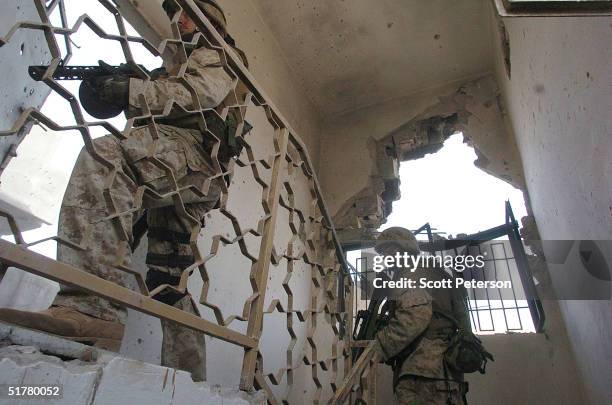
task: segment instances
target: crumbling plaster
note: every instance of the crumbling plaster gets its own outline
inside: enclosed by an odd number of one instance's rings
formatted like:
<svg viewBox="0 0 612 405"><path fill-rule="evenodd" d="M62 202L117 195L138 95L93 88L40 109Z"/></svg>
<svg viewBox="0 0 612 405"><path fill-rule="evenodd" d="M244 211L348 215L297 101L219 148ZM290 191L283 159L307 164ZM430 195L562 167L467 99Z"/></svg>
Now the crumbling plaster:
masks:
<svg viewBox="0 0 612 405"><path fill-rule="evenodd" d="M322 167L323 186L333 213L336 227L345 235L355 229L377 229L389 214L391 201L399 199L397 177L397 162L421 157L425 154L437 151L452 133L462 132L467 143L474 148L478 157L474 164L486 172L503 180L520 189L525 189L522 167L517 147L504 119L504 113L496 83L490 74L472 80L451 84L427 91L399 100L347 114L328 123L324 130L329 135L323 140Z"/></svg>

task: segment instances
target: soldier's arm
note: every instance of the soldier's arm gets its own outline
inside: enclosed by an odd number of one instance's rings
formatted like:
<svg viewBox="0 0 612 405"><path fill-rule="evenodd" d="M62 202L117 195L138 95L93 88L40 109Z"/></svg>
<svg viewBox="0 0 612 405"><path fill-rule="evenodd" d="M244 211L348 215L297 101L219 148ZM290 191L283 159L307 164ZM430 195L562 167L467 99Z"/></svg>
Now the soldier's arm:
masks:
<svg viewBox="0 0 612 405"><path fill-rule="evenodd" d="M410 290L398 297L398 301L394 315L389 319L389 324L377 333L376 338L379 344L382 356L385 361L397 355L408 345L421 335L426 329L431 321L432 313L432 308L431 299L425 291L417 290Z"/></svg>
<svg viewBox="0 0 612 405"><path fill-rule="evenodd" d="M188 60L188 64L184 77L185 81L194 89L200 101L202 108L214 108L222 102L234 86L234 82L221 65L219 54L213 50L200 48L193 51ZM169 100L173 99L185 109L192 110L196 107L191 93L188 87L175 77L161 77L155 80L147 82L141 79L131 78L129 84L129 100L130 108L140 108L141 95L145 96L150 109L155 114L161 113Z"/></svg>

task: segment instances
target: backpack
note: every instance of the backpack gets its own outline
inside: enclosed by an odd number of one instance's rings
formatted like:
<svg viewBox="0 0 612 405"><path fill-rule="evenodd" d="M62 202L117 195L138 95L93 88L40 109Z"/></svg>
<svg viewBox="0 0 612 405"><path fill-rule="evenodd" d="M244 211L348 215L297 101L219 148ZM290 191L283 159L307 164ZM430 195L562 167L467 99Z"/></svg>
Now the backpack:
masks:
<svg viewBox="0 0 612 405"><path fill-rule="evenodd" d="M481 340L470 331L466 331L462 329L458 329L454 336L451 338L451 342L447 350L444 355L444 360L447 366L452 369L461 373L473 373L477 371L484 375L486 369L486 365L489 360L494 361L492 354L487 351L482 344Z"/></svg>
<svg viewBox="0 0 612 405"><path fill-rule="evenodd" d="M492 354L487 351L484 347L481 340L472 332L469 320L470 316L467 308L466 297L455 290L453 294L452 305L452 314L439 310L435 312L452 322L456 329L451 338L450 344L444 355L444 363L451 369L461 373L473 373L477 371L484 375L486 369L486 365L489 360L494 361ZM458 319L464 321L459 323Z"/></svg>

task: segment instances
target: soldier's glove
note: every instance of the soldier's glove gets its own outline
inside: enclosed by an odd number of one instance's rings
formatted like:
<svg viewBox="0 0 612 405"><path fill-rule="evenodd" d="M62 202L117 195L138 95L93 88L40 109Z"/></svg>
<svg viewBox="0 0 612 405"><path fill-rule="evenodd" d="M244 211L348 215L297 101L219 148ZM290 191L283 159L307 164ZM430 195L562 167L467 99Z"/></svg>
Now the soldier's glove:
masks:
<svg viewBox="0 0 612 405"><path fill-rule="evenodd" d="M129 77L124 75L110 75L108 76L100 76L85 80L81 84L79 91L79 95L81 103L86 111L92 116L99 119L106 119L114 117L118 115L128 107L129 83Z"/></svg>

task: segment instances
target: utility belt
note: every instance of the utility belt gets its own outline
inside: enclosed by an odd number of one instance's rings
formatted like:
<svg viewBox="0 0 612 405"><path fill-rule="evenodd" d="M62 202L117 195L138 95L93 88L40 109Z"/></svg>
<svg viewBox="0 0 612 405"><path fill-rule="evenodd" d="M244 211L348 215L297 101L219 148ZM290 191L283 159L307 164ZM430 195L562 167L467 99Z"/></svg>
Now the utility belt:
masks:
<svg viewBox="0 0 612 405"><path fill-rule="evenodd" d="M201 129L201 122L199 114L195 114L178 116L171 114L170 116L155 118L156 123L176 127L197 130ZM206 110L203 111L204 119L209 130L217 135L219 135L216 133L221 131L225 121L222 120L215 110Z"/></svg>
<svg viewBox="0 0 612 405"><path fill-rule="evenodd" d="M207 110L203 112L204 118L206 123L206 127L220 142L218 154L219 162L226 163L233 157L238 157L244 147L242 136L246 135L252 128L250 124L243 120L238 109L232 107L224 121L215 110ZM192 115L181 117L169 117L157 118L156 123L182 128L201 131L202 129L199 115ZM204 134L203 139L203 146L205 150L211 151L216 142L212 136ZM238 128L241 122L243 123L241 134L242 135L238 136Z"/></svg>

